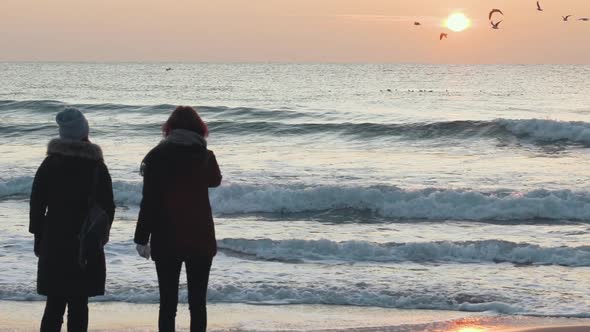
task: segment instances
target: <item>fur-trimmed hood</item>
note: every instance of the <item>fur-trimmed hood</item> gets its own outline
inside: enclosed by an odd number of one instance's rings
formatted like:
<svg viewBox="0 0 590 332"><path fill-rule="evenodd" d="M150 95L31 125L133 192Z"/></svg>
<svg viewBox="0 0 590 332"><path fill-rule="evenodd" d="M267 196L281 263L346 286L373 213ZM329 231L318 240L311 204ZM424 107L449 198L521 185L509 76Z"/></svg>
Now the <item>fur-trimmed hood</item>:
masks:
<svg viewBox="0 0 590 332"><path fill-rule="evenodd" d="M101 149L98 145L85 141L63 139L57 138L59 139L54 139L49 142L47 150L47 155L59 155L72 157L76 157L93 160L103 160L103 154Z"/></svg>
<svg viewBox="0 0 590 332"><path fill-rule="evenodd" d="M206 148L207 144L206 140L202 136L197 133L193 131L182 129L173 129L167 137L163 139L161 143L166 144L174 144L186 146L192 146L197 145Z"/></svg>

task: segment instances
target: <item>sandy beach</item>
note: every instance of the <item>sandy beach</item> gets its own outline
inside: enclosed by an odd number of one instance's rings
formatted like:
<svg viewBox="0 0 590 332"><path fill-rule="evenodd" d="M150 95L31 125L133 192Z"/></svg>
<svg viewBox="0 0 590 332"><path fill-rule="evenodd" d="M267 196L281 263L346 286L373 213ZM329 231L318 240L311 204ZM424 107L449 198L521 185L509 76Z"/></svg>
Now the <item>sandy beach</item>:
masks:
<svg viewBox="0 0 590 332"><path fill-rule="evenodd" d="M299 305L292 306L232 304L213 304L208 306L210 331L329 331L371 332L382 331L394 332L411 331L462 332L485 332L494 331L517 332L575 332L590 331L590 321L581 319L515 317L489 314L425 310L392 310L376 308L353 308L341 306ZM137 304L105 302L90 304L90 331L156 331L158 304ZM0 331L36 331L41 318L44 304L40 302L8 301L0 301ZM189 326L188 308L185 303L179 306L177 325L179 331L187 331Z"/></svg>

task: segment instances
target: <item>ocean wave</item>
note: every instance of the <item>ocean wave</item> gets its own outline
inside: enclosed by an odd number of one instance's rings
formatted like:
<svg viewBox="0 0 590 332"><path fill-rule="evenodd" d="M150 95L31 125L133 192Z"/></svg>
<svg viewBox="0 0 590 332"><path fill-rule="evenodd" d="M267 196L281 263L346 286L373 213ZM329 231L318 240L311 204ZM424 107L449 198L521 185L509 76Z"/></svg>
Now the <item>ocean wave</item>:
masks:
<svg viewBox="0 0 590 332"><path fill-rule="evenodd" d="M379 307L386 308L415 309L451 310L476 312L493 311L505 314L515 314L522 313L523 309L513 305L496 301L493 296L479 295L466 296L460 293L455 296L448 294L415 292L417 293L396 292L386 289L373 289L333 287L311 286L292 287L276 285L270 287L264 284L257 287L236 287L232 285L212 285L208 291L208 297L213 302L247 303L264 304L318 304Z"/></svg>
<svg viewBox="0 0 590 332"><path fill-rule="evenodd" d="M250 133L278 135L335 134L365 139L398 137L412 139L435 139L443 137L458 138L469 138L480 137L501 139L505 140L512 139L527 141L531 143L544 145L551 144L576 144L584 146L590 146L590 123L534 119L498 119L490 121L456 121L425 123L386 124L376 123L301 123L297 124L276 122L251 122L215 121L210 123L213 132L218 132L230 134L246 134Z"/></svg>
<svg viewBox="0 0 590 332"><path fill-rule="evenodd" d="M4 100L0 100L0 112L28 112L33 114L38 113L56 113L62 110L66 107L76 107L84 112L93 113L111 113L116 112L169 115L177 105L167 104L145 105L132 105L108 103L92 104L72 104L59 101L49 100L30 100L26 101ZM278 120L305 117L306 113L292 110L285 107L278 109L267 109L248 107L206 106L195 106L199 112L209 116L224 118L230 117L234 119L273 119Z"/></svg>
<svg viewBox="0 0 590 332"><path fill-rule="evenodd" d="M91 104L74 104L51 100L26 100L22 101L10 100L0 100L0 112L29 112L33 114L36 113L55 113L60 111L67 107L76 107L86 112L111 111L148 112L162 112L171 110L176 106L168 104L161 104L148 106L138 105L129 105L109 103Z"/></svg>
<svg viewBox="0 0 590 332"><path fill-rule="evenodd" d="M381 244L364 241L351 241L337 242L325 239L319 240L300 240L296 239L282 240L258 239L229 239L218 240L218 246L222 251L256 259L289 262L319 261L396 263L409 261L418 263L429 262L472 263L507 263L533 265L556 265L577 267L590 266L590 246L574 248L566 247L545 248L537 245L496 240L453 242L446 241L417 243L387 243Z"/></svg>
<svg viewBox="0 0 590 332"><path fill-rule="evenodd" d="M521 140L535 144L547 145L552 144L571 144L590 146L590 123L578 121L564 121L545 119L498 119L487 121L473 121L465 120L432 122L400 123L342 122L342 117L286 109L264 109L247 107L197 106L198 110L203 113L212 132L230 135L254 134L261 135L324 135L328 134L365 139L380 139L396 137L411 139L435 139L443 137L456 138L493 138L503 140ZM156 114L168 115L175 105L165 104L144 106L115 104L68 104L57 101L39 100L41 101L0 101L0 112L56 112L67 106L73 106L87 112L102 112L111 115L115 110L118 114L127 113ZM100 134L107 134L111 131L120 134L122 130L141 132L159 130L160 123L123 123L119 125L110 123L94 126L94 130ZM55 130L47 124L23 123L0 126L0 136L13 135L15 133ZM301 121L295 123L296 118Z"/></svg>
<svg viewBox="0 0 590 332"><path fill-rule="evenodd" d="M580 144L586 146L590 145L590 123L578 121L561 121L542 119L516 120L499 119L493 122L504 128L517 137L529 138L535 141L549 143L562 141L563 142L571 142Z"/></svg>
<svg viewBox="0 0 590 332"><path fill-rule="evenodd" d="M251 213L275 213L286 214L295 213L346 210L365 211L380 217L396 219L451 220L502 220L506 221L525 220L590 220L590 193L565 190L537 190L526 192L507 191L497 192L481 192L469 190L442 189L432 188L417 190L406 190L395 187L378 186L368 187L338 186L339 185L310 187L302 186L279 186L267 185L261 186L229 184L211 192L211 200L215 212L226 214Z"/></svg>
<svg viewBox="0 0 590 332"><path fill-rule="evenodd" d="M411 292L396 291L380 288L352 287L321 285L304 285L294 286L277 284L257 283L244 283L218 284L211 282L208 289L208 303L235 303L285 305L302 304L311 305L315 304L410 309L455 310L459 311L478 312L492 311L504 314L517 314L525 312L522 308L511 304L500 302L492 295L477 295ZM107 284L107 295L93 299L98 302L159 303L159 297L156 285L146 285L140 288L117 287ZM17 287L0 289L0 300L41 301L45 298L35 294L26 287ZM184 286L179 292L179 300L183 303L188 302L188 295Z"/></svg>
<svg viewBox="0 0 590 332"><path fill-rule="evenodd" d="M56 124L42 123L31 123L29 124L0 124L0 137L22 137L23 134L32 133L42 134L43 133L56 135L57 131L57 127L58 128Z"/></svg>
<svg viewBox="0 0 590 332"><path fill-rule="evenodd" d="M22 101L10 100L0 100L0 112L20 112L27 111L43 113L49 113L62 111L64 107L68 106L68 104L59 101L49 100L26 100Z"/></svg>
<svg viewBox="0 0 590 332"><path fill-rule="evenodd" d="M5 180L0 180L0 200L9 199L13 197L19 197L28 196L31 190L33 178L31 177L23 176Z"/></svg>
<svg viewBox="0 0 590 332"><path fill-rule="evenodd" d="M528 306L517 299L511 300L492 294L470 294L458 292L447 292L440 290L419 289L403 291L397 291L386 288L375 288L364 285L336 286L319 283L312 285L308 284L292 285L267 283L263 282L251 283L243 282L217 283L211 279L207 294L209 303L239 303L263 305L330 305L409 309L448 310L470 312L492 312L509 315L518 315L547 317L590 318L590 313L581 311L565 310L554 305L544 306ZM107 295L90 299L95 302L158 303L159 299L157 284L141 285L112 285L107 277ZM45 297L35 294L34 284L24 285L7 285L0 290L0 300L21 301L44 301ZM185 286L179 289L179 302L188 303L188 294Z"/></svg>
<svg viewBox="0 0 590 332"><path fill-rule="evenodd" d="M510 140L521 141L539 145L549 145L553 144L590 146L590 123L578 121L564 121L537 119L497 119L489 121L454 121L407 123L375 123L329 122L324 122L310 119L300 123L282 122L281 120L307 116L305 114L292 111L278 111L239 107L235 108L221 107L199 107L200 111L205 113L207 124L213 133L227 135L248 135L252 134L273 136L332 135L364 140L393 138L426 140L444 138L480 138L497 139L505 142ZM122 135L127 132L140 133L159 133L161 123L121 123L96 124L93 128L94 134L100 136ZM28 134L46 135L55 133L57 126L46 123L16 123L0 125L0 137L18 137ZM160 105L145 107L107 104L109 105L73 105L85 110L112 110L123 109L128 113L135 111L142 112L164 112L168 114L173 105ZM52 105L50 110L55 111L62 108Z"/></svg>
<svg viewBox="0 0 590 332"><path fill-rule="evenodd" d="M525 192L507 190L487 192L459 189L445 189L431 188L416 190L403 189L393 186L375 186L367 187L336 185L309 186L301 185L270 185L225 184L209 191L213 210L217 215L270 213L285 215L303 213L350 211L357 211L388 219L405 220L456 220L489 221L586 221L590 220L590 192L566 190L547 190L541 189ZM140 203L142 184L138 182L115 181L113 185L117 205L136 206ZM29 196L32 180L30 176L0 181L0 199Z"/></svg>

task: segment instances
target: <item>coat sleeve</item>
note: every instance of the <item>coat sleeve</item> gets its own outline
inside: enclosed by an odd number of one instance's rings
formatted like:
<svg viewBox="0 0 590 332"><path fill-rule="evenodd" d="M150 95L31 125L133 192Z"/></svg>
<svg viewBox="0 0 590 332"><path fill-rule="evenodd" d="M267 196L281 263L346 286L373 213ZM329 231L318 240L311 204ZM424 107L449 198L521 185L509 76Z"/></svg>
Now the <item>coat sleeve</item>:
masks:
<svg viewBox="0 0 590 332"><path fill-rule="evenodd" d="M112 180L107 167L102 161L98 166L100 169L100 178L99 183L97 187L97 201L99 205L103 208L109 217L109 229L112 224L114 217L116 206L114 200L113 190L112 185Z"/></svg>
<svg viewBox="0 0 590 332"><path fill-rule="evenodd" d="M30 213L29 232L34 234L34 252L36 256L40 255L41 242L43 235L44 226L48 204L49 190L49 186L48 182L49 178L49 174L48 158L46 158L37 171L32 186L30 201Z"/></svg>
<svg viewBox="0 0 590 332"><path fill-rule="evenodd" d="M216 187L220 185L222 178L221 172L215 156L213 152L209 150L208 152L209 154L207 172L208 170L208 186L211 187Z"/></svg>
<svg viewBox="0 0 590 332"><path fill-rule="evenodd" d="M32 186L30 201L30 215L29 232L35 235L37 241L42 236L48 203L48 196L49 187L48 183L49 177L49 173L48 158L46 158L37 170Z"/></svg>
<svg viewBox="0 0 590 332"><path fill-rule="evenodd" d="M156 172L153 164L147 161L147 156L141 166L141 173L143 177L143 182L142 199L140 205L140 209L134 237L134 242L141 245L146 245L149 241L153 228L159 209L158 207L159 203L159 192Z"/></svg>

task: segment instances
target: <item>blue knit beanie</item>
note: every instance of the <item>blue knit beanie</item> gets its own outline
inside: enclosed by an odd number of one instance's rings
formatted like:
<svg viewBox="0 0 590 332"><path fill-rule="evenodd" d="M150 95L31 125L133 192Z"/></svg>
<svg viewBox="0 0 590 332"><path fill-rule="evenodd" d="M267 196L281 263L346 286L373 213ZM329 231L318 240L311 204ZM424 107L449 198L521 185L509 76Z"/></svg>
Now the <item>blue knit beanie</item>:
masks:
<svg viewBox="0 0 590 332"><path fill-rule="evenodd" d="M78 140L82 140L88 138L89 134L89 126L87 120L84 116L82 112L75 108L67 108L62 111L58 113L56 117L56 121L59 126L59 134L62 139Z"/></svg>

